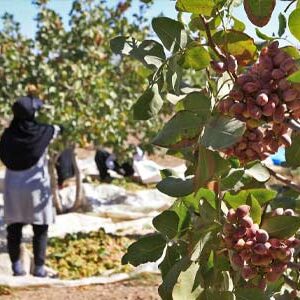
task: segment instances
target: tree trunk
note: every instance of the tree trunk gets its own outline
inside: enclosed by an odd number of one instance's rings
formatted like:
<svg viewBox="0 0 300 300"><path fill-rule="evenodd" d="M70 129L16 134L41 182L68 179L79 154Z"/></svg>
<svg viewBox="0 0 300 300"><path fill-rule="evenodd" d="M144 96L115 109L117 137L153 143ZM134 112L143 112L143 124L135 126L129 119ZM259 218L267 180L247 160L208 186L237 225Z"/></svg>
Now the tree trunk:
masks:
<svg viewBox="0 0 300 300"><path fill-rule="evenodd" d="M73 145L72 158L75 174L76 186L76 190L75 201L72 208L71 207L70 211L76 211L81 208L82 209L84 209L86 206L86 199L83 191L82 178L82 174L79 168L77 160L75 151L75 147Z"/></svg>
<svg viewBox="0 0 300 300"><path fill-rule="evenodd" d="M63 212L63 208L62 206L60 197L58 192L58 188L56 172L55 166L58 156L59 155L52 155L54 156L50 157L49 164L49 172L51 183L51 190L52 192L54 205L56 209L57 214L62 214Z"/></svg>

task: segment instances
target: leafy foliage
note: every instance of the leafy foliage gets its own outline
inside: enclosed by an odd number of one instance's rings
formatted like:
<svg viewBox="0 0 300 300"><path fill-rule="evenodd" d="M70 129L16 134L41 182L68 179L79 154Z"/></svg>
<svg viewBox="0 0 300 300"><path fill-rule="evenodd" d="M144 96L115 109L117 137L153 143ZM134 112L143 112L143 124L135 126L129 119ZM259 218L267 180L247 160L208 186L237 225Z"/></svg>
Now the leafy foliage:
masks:
<svg viewBox="0 0 300 300"><path fill-rule="evenodd" d="M159 39L157 49L162 47L166 57L157 55L159 63L148 79L149 83L147 90L157 84L161 102L170 102L175 106L175 114L167 120L152 142L156 145L168 149L168 154L185 159L187 166L185 177L177 177L173 173L164 171L164 177L156 187L162 192L177 199L169 210L163 212L153 220L154 228L159 231L154 238L159 250L149 253L137 243L134 247L136 259L130 246L124 260L135 265L153 259L162 252L160 267L163 281L158 291L162 299L268 299L273 296L278 296L283 283L282 273L295 284L299 281L299 276L283 268L279 270L277 258L286 267L292 255L289 249L276 250L278 242L283 247L294 247L299 241L294 236L300 228L299 217L289 208L298 209L299 192L279 194L270 188L269 181L274 172L264 165L263 161L270 153L259 153L262 147L264 132L268 132L270 141L277 142L269 130L270 122L274 122L274 127L277 131L276 136L286 148L287 166L298 168L298 135L294 133L291 140L284 130L288 128L284 114L279 118L275 112L276 104L272 113L266 112L266 121L262 117L263 107L270 100L258 93L262 90L268 96L279 87L274 84L286 84L287 88L297 90L284 95L285 89L278 93L278 103L285 102L290 117L296 120L300 116L299 101L299 74L297 63L300 54L296 48L289 46L278 49L277 39L285 34L288 25L293 35L297 38L298 8L288 15L289 3L285 12L278 16L279 23L278 36L268 36L256 28L257 36L264 40L264 48L245 32L245 25L232 14L232 6L241 4L241 1L211 0L177 0L175 5L179 13L177 21L164 17L153 18L152 28ZM274 12L275 0L258 1L244 0L243 4L249 20L255 25L261 27L266 25ZM160 114L159 109L150 110L153 98L149 97L143 104L138 101L140 115L147 111L150 118L156 113ZM113 46L112 50L135 58L144 63L140 57L134 57L131 49L124 51L125 46ZM195 71L205 81L199 86L192 75L185 81L187 71ZM190 14L190 24L185 24L181 15L183 11ZM248 161L237 155L239 151L250 154ZM265 254L269 252L280 256L269 257ZM133 39L116 37L124 42ZM264 71L267 75L264 80L261 76ZM255 112L250 107L257 104ZM294 106L288 106L293 99ZM298 261L298 257L294 254L294 260ZM273 154L271 148L266 149Z"/></svg>
<svg viewBox="0 0 300 300"><path fill-rule="evenodd" d="M21 34L19 24L14 21L13 16L6 14L3 18L4 27L0 34L1 51L0 66L0 109L2 116L8 120L11 114L10 105L16 98L29 92L43 99L46 107L40 116L41 121L60 123L65 126L65 134L61 144L74 143L84 146L90 143L97 145L113 147L119 155L123 155L128 148L127 139L129 134L145 141L149 137L153 136L157 123L155 119L142 126L147 130L136 135L135 130L137 123L128 112L134 103L137 96L141 94L144 89L148 72L142 65L114 55L110 50L109 40L117 34L123 34L127 35L135 33L139 39L144 39L148 32L145 18L137 15L134 23L130 24L123 12L130 5L130 1L115 7L109 8L101 2L93 1L86 2L74 0L69 16L70 20L69 29L65 28L59 13L48 8L47 1L42 2L36 1L37 15L37 32L35 38L29 38ZM133 57L144 58L144 52L150 53L143 63L148 66L155 66L165 58L162 46L154 41L145 41L136 49L131 49ZM155 85L152 89L154 94L144 96L144 102L151 101L149 110L143 112L143 116L158 112L161 105ZM130 43L122 40L115 43L117 48L125 44L128 49Z"/></svg>

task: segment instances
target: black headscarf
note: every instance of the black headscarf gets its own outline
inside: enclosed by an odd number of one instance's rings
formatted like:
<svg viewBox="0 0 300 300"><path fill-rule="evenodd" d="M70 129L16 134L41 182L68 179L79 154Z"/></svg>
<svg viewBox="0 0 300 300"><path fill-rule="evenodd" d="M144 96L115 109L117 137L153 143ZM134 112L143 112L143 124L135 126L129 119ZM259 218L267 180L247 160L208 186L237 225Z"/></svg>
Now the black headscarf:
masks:
<svg viewBox="0 0 300 300"><path fill-rule="evenodd" d="M12 105L12 109L14 117L9 126L4 132L1 138L0 145L0 158L6 167L11 170L19 171L28 169L37 163L52 139L54 132L54 127L50 125L40 124L35 120L35 113L42 105L41 100L29 97L22 97Z"/></svg>

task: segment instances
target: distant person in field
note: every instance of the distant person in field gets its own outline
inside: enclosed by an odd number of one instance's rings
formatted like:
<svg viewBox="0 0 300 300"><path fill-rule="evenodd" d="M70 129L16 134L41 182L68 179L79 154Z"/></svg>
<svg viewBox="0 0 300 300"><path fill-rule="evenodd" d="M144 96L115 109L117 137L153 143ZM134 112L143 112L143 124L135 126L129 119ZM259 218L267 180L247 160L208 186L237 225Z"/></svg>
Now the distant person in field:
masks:
<svg viewBox="0 0 300 300"><path fill-rule="evenodd" d="M12 269L14 276L19 276L26 275L20 259L20 246L22 238L22 227L27 224L32 224L34 234L33 239L33 250L35 267L33 272L33 276L44 277L48 276L45 266L45 258L47 242L48 225L54 222L54 208L53 208L47 157L47 149L49 144L58 134L61 130L59 126L42 124L38 123L35 118L37 111L42 107L42 101L36 98L30 97L22 97L15 102L12 107L13 119L2 135L0 143L0 158L6 167L6 172L4 184L4 220L7 225L7 245L8 251L12 264Z"/></svg>

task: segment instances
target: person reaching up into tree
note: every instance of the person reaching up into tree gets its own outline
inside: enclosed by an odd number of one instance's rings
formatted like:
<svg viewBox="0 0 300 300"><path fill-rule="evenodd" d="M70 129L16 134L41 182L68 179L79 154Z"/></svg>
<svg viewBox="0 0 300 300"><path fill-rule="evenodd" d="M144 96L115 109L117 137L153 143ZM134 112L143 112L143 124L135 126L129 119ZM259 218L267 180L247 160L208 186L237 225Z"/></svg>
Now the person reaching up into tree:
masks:
<svg viewBox="0 0 300 300"><path fill-rule="evenodd" d="M34 268L33 275L39 277L44 277L48 276L45 266L45 258L47 242L48 225L54 222L54 213L48 169L47 150L49 144L58 134L61 130L60 126L41 124L36 121L36 113L42 106L42 101L36 98L30 97L21 97L12 105L13 118L8 128L6 128L1 138L0 145L0 158L6 167L6 172L4 184L4 220L7 225L7 246L14 276L19 276L26 275L20 259L20 246L22 238L22 227L27 224L32 224L34 234L33 239Z"/></svg>

